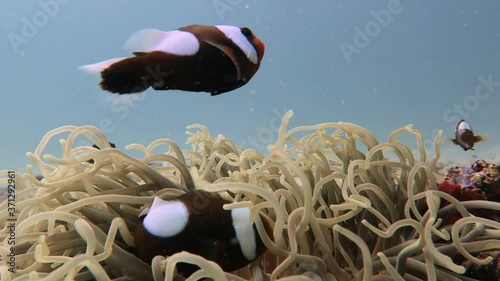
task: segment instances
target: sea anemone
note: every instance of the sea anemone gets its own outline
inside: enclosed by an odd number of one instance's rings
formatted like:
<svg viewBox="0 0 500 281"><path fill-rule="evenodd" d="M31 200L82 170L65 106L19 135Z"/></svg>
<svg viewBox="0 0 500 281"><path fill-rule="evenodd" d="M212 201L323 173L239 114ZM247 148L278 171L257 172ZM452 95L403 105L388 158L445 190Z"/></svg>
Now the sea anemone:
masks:
<svg viewBox="0 0 500 281"><path fill-rule="evenodd" d="M439 145L442 133L436 136L434 158L428 159L424 148L422 134L409 125L390 133L387 143L379 143L369 131L355 124L340 122L297 127L287 131L287 126L292 114L291 110L283 118L276 143L269 146L267 156L253 150L240 148L221 134L214 138L205 126L197 124L188 127L190 151L184 151L170 139L159 139L147 146L132 144L125 148L144 154L140 160L110 146L104 134L94 126L65 126L47 133L34 153L27 154L43 177L38 179L28 165L28 173L2 171L1 183L16 185L15 200L6 200L0 206L3 211L14 205L12 218L6 210L0 213L1 230L0 265L1 280L183 280L175 272L176 263L193 263L200 267L188 280L207 278L220 280L476 280L464 276L466 268L452 259L459 256L476 265L484 265L492 261L493 257L475 255L500 248L500 222L474 216L468 209L500 210L500 203L491 201L473 201L461 202L449 194L438 189L437 181L442 177L435 168L440 154ZM249 266L231 273L223 272L216 263L184 251L167 257L157 256L149 266L133 255L134 233L140 212L151 203L154 197L173 198L194 188L217 192L234 203L225 206L229 209L244 206L251 208L256 227L268 251ZM62 157L44 154L47 144L61 133L70 133L62 141ZM403 133L414 134L420 150L415 156L408 146L396 139ZM76 146L76 139L84 137L102 149L89 146ZM453 224L443 224L443 218L456 211L460 215ZM268 235L262 219L273 225L272 235ZM8 241L15 241L15 259L10 258L12 244Z"/></svg>

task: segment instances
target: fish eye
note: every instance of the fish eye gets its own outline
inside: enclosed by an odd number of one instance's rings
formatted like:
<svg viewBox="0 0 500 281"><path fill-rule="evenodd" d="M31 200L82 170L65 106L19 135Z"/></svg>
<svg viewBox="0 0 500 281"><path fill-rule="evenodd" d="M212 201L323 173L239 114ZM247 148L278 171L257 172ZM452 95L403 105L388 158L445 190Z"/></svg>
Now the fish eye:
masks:
<svg viewBox="0 0 500 281"><path fill-rule="evenodd" d="M241 31L243 35L247 37L251 37L253 35L251 30L249 28L245 27L241 28Z"/></svg>

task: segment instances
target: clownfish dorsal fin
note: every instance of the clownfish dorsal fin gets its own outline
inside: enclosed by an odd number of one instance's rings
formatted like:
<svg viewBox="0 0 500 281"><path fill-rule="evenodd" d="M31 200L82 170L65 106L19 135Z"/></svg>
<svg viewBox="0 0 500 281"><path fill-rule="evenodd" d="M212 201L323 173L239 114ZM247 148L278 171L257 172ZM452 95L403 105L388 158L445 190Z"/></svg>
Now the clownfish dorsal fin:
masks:
<svg viewBox="0 0 500 281"><path fill-rule="evenodd" d="M169 202L165 200L164 200L161 198L157 196L155 196L152 204L150 208L152 210L156 209L161 206L165 205Z"/></svg>
<svg viewBox="0 0 500 281"><path fill-rule="evenodd" d="M153 200L152 206L146 207L139 213L138 217L142 217L148 215L151 209L156 209L160 206L165 204L167 201L164 200L159 197L155 196Z"/></svg>
<svg viewBox="0 0 500 281"><path fill-rule="evenodd" d="M210 40L205 39L204 41L209 44L217 48L230 58L235 66L237 73L237 80L241 80L242 77L240 64L235 54L233 49L229 46L225 45L225 44Z"/></svg>
<svg viewBox="0 0 500 281"><path fill-rule="evenodd" d="M134 52L132 53L136 56L144 56L148 54L147 52Z"/></svg>
<svg viewBox="0 0 500 281"><path fill-rule="evenodd" d="M124 48L131 51L138 51L145 52L150 51L151 47L157 44L163 39L165 35L164 36L165 31L158 30L158 29L149 28L147 29L143 29L138 31L129 37L126 42Z"/></svg>
<svg viewBox="0 0 500 281"><path fill-rule="evenodd" d="M156 29L150 28L141 30L130 36L126 42L124 48L130 51L137 52L145 52L160 51L181 56L196 54L199 49L199 41L191 32L177 30L169 31L163 31Z"/></svg>

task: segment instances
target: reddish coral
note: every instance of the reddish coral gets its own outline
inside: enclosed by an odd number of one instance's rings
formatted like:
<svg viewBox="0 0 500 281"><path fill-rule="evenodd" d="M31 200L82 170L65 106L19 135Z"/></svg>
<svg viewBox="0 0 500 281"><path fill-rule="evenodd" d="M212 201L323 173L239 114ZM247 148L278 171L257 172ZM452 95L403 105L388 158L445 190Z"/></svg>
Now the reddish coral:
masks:
<svg viewBox="0 0 500 281"><path fill-rule="evenodd" d="M498 201L500 192L500 179L497 165L481 160L477 160L469 167L460 167L456 166L449 169L445 178L444 181L439 184L438 190L448 193L459 201L480 200L487 200ZM444 222L447 224L451 224L462 217L457 213L453 213L444 218ZM494 214L489 214L483 210L479 209L468 210L474 215L484 217L492 216ZM443 207L449 204L449 202L443 201L441 207Z"/></svg>
<svg viewBox="0 0 500 281"><path fill-rule="evenodd" d="M452 184L448 181L443 181L440 185L439 183L438 190L447 193L455 197L460 193L461 185L459 184Z"/></svg>

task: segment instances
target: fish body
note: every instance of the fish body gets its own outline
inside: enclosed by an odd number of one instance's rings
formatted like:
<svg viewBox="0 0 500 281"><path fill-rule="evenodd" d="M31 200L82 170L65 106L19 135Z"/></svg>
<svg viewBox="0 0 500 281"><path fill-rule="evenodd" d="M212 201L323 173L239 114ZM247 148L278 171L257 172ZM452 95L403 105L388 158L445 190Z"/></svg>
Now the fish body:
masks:
<svg viewBox="0 0 500 281"><path fill-rule="evenodd" d="M141 215L142 221L138 226L135 235L135 246L137 250L136 255L145 262L150 263L153 258L158 255L167 256L180 252L185 251L202 256L217 263L224 271L234 271L248 264L264 253L266 249L253 223L250 219L250 208L239 208L231 210L224 210L222 205L232 203L224 199L217 193L196 190L183 194L174 200L166 201L156 196L145 217ZM187 275L195 271L196 267L192 265L180 264L177 269L180 274ZM270 227L263 221L269 235L271 234Z"/></svg>
<svg viewBox="0 0 500 281"><path fill-rule="evenodd" d="M216 95L236 89L244 85L252 78L259 68L264 54L265 48L262 42L249 28L224 25L209 26L205 25L190 25L171 31L163 31L155 29L144 29L131 36L125 44L126 49L133 51L134 57L110 59L95 64L80 66L82 70L93 73L99 73L102 79L100 85L102 89L112 93L125 94L142 92L151 87L156 90L177 90L197 92L208 92L212 95Z"/></svg>
<svg viewBox="0 0 500 281"><path fill-rule="evenodd" d="M451 140L454 144L458 145L464 149L464 151L470 150L474 150L473 148L475 143L485 140L484 139L483 137L478 135L474 135L473 131L469 123L468 123L462 119L458 123L456 127L455 134L455 138Z"/></svg>

